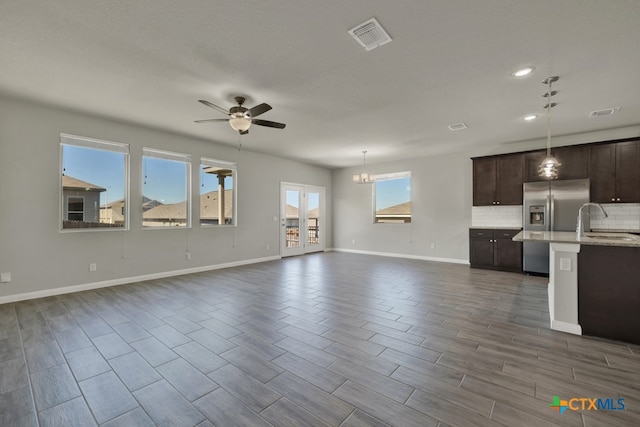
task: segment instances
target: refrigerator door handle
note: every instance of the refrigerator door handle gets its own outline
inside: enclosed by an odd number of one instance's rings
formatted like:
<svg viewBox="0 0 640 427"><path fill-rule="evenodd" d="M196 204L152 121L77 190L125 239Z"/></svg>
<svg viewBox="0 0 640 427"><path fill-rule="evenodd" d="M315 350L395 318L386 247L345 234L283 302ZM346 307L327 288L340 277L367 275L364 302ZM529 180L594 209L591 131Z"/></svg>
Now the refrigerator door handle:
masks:
<svg viewBox="0 0 640 427"><path fill-rule="evenodd" d="M554 196L551 194L547 196L547 209L549 220L546 225L547 232L548 231L553 231L555 226L554 221L555 211L554 204L555 206Z"/></svg>

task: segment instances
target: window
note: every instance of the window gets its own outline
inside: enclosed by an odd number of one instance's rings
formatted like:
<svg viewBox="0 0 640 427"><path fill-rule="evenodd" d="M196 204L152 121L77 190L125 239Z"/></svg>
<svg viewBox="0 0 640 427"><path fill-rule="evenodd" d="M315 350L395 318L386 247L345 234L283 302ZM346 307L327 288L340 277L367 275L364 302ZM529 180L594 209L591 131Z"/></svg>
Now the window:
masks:
<svg viewBox="0 0 640 427"><path fill-rule="evenodd" d="M374 223L411 223L411 171L403 172L383 174L376 174L376 179L374 183Z"/></svg>
<svg viewBox="0 0 640 427"><path fill-rule="evenodd" d="M128 177L129 145L64 134L60 134L61 158L61 230L128 229Z"/></svg>
<svg viewBox="0 0 640 427"><path fill-rule="evenodd" d="M72 221L84 221L84 197L79 197L67 196L67 220Z"/></svg>
<svg viewBox="0 0 640 427"><path fill-rule="evenodd" d="M236 173L237 167L236 163L227 162L211 159L201 158L200 165L200 225L236 225L236 197L237 193L236 188Z"/></svg>
<svg viewBox="0 0 640 427"><path fill-rule="evenodd" d="M168 227L190 227L191 223L190 218L190 156L182 154L163 151L147 148L143 148L143 194L142 203L143 227L149 228Z"/></svg>

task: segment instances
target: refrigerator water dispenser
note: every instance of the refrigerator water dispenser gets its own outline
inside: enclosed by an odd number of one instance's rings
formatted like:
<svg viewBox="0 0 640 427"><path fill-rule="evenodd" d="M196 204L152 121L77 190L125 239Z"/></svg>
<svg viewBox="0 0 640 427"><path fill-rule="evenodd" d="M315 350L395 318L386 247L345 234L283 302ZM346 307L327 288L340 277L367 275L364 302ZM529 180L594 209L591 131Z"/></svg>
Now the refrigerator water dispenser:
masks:
<svg viewBox="0 0 640 427"><path fill-rule="evenodd" d="M529 224L534 225L545 225L545 206L529 206Z"/></svg>

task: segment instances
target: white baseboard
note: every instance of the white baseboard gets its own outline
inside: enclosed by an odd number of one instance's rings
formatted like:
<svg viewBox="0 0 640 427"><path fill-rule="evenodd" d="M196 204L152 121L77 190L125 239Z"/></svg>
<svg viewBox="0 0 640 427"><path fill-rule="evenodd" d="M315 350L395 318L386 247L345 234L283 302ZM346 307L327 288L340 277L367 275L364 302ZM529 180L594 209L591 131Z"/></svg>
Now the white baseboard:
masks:
<svg viewBox="0 0 640 427"><path fill-rule="evenodd" d="M551 320L551 326L550 324L551 329L576 335L582 335L582 330L580 325L556 320Z"/></svg>
<svg viewBox="0 0 640 427"><path fill-rule="evenodd" d="M149 274L122 278L90 283L57 288L11 295L0 297L0 304L53 296L76 292L145 281L207 271L258 263L282 259L279 255L268 257L237 261L227 263L197 267Z"/></svg>
<svg viewBox="0 0 640 427"><path fill-rule="evenodd" d="M470 265L469 260L459 259L445 258L424 256L420 255L414 255L394 253L382 252L368 251L358 250L339 248L331 248L326 251L331 251L340 252L360 254L380 256L399 258L412 259L437 262L450 263L461 264L466 265Z"/></svg>

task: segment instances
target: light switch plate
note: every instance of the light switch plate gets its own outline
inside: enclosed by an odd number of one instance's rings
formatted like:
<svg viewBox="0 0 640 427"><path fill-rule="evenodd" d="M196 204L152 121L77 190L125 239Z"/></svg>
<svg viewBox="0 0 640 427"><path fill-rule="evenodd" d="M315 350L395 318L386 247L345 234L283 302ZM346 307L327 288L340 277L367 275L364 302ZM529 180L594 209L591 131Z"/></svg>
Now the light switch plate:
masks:
<svg viewBox="0 0 640 427"><path fill-rule="evenodd" d="M11 280L11 273L0 273L0 283L9 283Z"/></svg>
<svg viewBox="0 0 640 427"><path fill-rule="evenodd" d="M569 258L560 258L560 270L563 271L570 271L572 270L572 266L571 259Z"/></svg>

